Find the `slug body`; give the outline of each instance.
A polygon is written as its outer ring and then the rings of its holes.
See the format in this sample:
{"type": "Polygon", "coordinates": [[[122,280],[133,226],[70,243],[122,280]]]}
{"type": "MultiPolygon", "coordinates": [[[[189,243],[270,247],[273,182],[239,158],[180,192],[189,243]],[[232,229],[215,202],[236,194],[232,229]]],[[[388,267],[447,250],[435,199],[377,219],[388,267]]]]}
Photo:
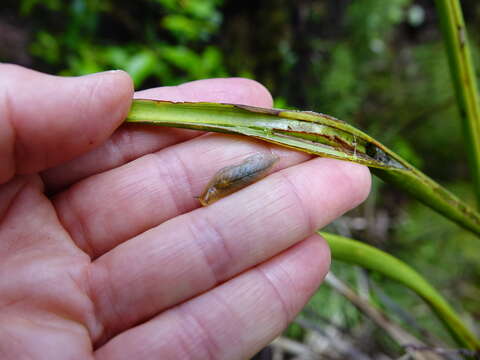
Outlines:
{"type": "Polygon", "coordinates": [[[208,205],[251,184],[266,176],[268,172],[279,158],[276,154],[269,153],[257,153],[248,157],[240,164],[224,167],[217,172],[206,187],[199,198],[200,203],[204,206],[208,205]]]}

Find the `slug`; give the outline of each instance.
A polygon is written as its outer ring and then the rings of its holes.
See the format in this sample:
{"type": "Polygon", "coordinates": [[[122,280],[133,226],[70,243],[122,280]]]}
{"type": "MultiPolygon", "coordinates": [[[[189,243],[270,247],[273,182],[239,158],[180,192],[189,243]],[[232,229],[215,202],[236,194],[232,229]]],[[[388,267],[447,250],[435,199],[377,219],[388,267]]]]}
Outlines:
{"type": "Polygon", "coordinates": [[[219,170],[209,182],[199,198],[200,202],[204,207],[257,181],[266,176],[268,172],[279,158],[276,154],[269,153],[257,153],[247,157],[244,161],[239,164],[225,167],[219,170]]]}

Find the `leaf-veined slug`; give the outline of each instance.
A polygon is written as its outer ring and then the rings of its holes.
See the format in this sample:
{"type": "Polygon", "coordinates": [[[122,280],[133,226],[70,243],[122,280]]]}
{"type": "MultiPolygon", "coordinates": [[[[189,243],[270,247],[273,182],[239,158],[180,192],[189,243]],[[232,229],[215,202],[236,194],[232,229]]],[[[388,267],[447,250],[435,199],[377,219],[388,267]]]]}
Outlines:
{"type": "Polygon", "coordinates": [[[267,173],[279,158],[278,156],[270,152],[266,153],[256,153],[248,157],[239,164],[225,167],[219,170],[209,182],[199,198],[200,203],[204,206],[208,205],[251,184],[267,175],[267,173]]]}

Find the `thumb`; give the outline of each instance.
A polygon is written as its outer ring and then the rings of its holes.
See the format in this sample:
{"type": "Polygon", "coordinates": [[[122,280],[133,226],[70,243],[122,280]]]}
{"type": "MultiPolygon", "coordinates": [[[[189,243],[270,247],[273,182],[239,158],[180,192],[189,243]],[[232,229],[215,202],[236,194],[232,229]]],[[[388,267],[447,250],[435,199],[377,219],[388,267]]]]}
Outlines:
{"type": "Polygon", "coordinates": [[[16,174],[33,173],[61,163],[91,149],[105,141],[120,124],[128,112],[133,94],[132,82],[127,73],[120,71],[112,71],[79,77],[60,77],[48,75],[9,64],[0,64],[0,183],[6,182],[16,174]]]}

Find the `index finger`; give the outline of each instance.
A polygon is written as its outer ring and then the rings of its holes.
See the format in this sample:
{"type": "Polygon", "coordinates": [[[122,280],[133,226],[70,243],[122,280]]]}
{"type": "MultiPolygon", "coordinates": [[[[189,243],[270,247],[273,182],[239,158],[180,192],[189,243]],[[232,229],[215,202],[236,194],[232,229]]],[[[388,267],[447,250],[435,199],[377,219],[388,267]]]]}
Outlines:
{"type": "MultiPolygon", "coordinates": [[[[195,137],[203,133],[197,131],[142,125],[130,125],[121,127],[101,146],[81,156],[61,165],[43,172],[42,177],[50,191],[57,191],[89,176],[115,168],[146,154],[155,152],[172,145],[195,137]]],[[[138,98],[156,99],[172,101],[200,102],[198,101],[232,103],[258,106],[263,107],[271,107],[273,102],[270,94],[267,89],[257,82],[252,80],[240,78],[224,78],[220,79],[208,79],[195,81],[176,86],[159,87],[137,92],[133,97],[138,98]]]]}

